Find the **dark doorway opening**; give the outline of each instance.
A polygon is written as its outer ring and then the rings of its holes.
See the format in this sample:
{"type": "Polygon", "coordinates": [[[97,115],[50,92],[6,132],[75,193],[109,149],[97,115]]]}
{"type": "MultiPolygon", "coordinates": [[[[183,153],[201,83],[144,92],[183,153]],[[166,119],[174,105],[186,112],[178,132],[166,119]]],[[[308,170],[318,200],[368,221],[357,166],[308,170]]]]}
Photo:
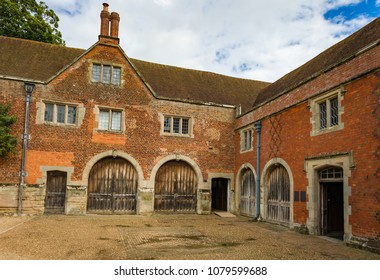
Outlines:
{"type": "Polygon", "coordinates": [[[220,178],[215,178],[213,179],[212,180],[212,209],[215,210],[227,211],[228,209],[228,183],[228,179],[220,178]]]}
{"type": "Polygon", "coordinates": [[[343,186],[343,182],[322,182],[321,185],[321,225],[322,235],[323,235],[343,240],[344,231],[344,227],[343,186]]]}

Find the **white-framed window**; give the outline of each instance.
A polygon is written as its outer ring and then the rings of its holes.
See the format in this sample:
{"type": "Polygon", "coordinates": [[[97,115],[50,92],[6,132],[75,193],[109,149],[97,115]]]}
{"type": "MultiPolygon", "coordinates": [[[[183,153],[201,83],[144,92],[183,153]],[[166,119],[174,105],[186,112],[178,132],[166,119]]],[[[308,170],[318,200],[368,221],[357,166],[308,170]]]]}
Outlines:
{"type": "Polygon", "coordinates": [[[170,116],[164,115],[163,118],[163,133],[167,135],[188,136],[190,136],[191,124],[191,119],[190,117],[170,116]]]}
{"type": "Polygon", "coordinates": [[[310,105],[310,109],[312,113],[311,123],[312,127],[311,135],[313,136],[333,131],[339,130],[344,128],[344,125],[341,120],[341,116],[344,111],[341,105],[341,100],[343,99],[342,90],[335,90],[311,100],[310,105]]]}
{"type": "Polygon", "coordinates": [[[242,130],[240,134],[241,139],[240,144],[241,142],[241,152],[249,151],[252,150],[253,133],[253,129],[251,128],[247,128],[249,129],[242,130]]]}
{"type": "Polygon", "coordinates": [[[123,129],[123,111],[119,109],[103,108],[99,108],[98,123],[98,130],[107,131],[121,132],[123,129]]]}
{"type": "Polygon", "coordinates": [[[92,66],[92,81],[94,82],[98,82],[106,84],[110,84],[118,86],[122,85],[121,84],[121,67],[112,65],[108,65],[99,63],[93,63],[92,66]]]}
{"type": "Polygon", "coordinates": [[[48,102],[44,102],[45,107],[44,114],[44,122],[47,123],[57,124],[70,125],[76,125],[77,123],[77,105],[48,102]]]}

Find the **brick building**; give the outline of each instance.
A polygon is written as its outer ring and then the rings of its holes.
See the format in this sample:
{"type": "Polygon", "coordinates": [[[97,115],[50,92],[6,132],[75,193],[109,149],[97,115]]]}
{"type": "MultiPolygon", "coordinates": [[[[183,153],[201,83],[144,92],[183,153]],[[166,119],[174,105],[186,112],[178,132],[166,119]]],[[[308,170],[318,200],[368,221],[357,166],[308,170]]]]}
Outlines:
{"type": "Polygon", "coordinates": [[[0,37],[0,102],[11,104],[11,113],[19,118],[13,129],[15,135],[23,135],[16,154],[0,159],[0,212],[41,214],[47,211],[69,214],[106,213],[114,214],[189,213],[208,214],[217,209],[261,219],[317,235],[326,235],[342,239],[346,242],[378,250],[380,243],[380,152],[379,131],[380,59],[379,44],[380,18],[373,22],[272,84],[152,63],[129,58],[119,46],[118,30],[119,14],[108,12],[107,4],[101,12],[101,29],[98,41],[87,50],[76,49],[14,38],[0,37]],[[24,97],[32,90],[31,99],[24,97]]]}

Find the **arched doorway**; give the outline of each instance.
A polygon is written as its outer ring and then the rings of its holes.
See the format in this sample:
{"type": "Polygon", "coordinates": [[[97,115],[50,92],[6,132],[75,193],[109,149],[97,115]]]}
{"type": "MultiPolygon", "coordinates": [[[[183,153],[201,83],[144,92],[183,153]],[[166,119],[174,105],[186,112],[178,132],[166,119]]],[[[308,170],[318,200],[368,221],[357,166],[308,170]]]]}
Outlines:
{"type": "Polygon", "coordinates": [[[344,210],[343,187],[343,169],[338,167],[330,167],[319,171],[320,199],[320,224],[319,226],[321,235],[325,235],[339,239],[343,239],[344,231],[344,210]]]}
{"type": "Polygon", "coordinates": [[[256,197],[255,180],[254,175],[251,169],[247,168],[242,170],[241,174],[240,189],[240,214],[242,215],[251,217],[256,215],[256,197]]]}
{"type": "Polygon", "coordinates": [[[138,182],[138,177],[137,172],[133,165],[128,161],[122,158],[107,157],[98,161],[92,168],[89,175],[88,186],[88,192],[87,211],[93,211],[131,213],[136,213],[136,197],[138,182]]]}
{"type": "Polygon", "coordinates": [[[289,225],[290,219],[290,182],[289,175],[285,167],[277,163],[270,172],[268,176],[268,180],[267,211],[267,220],[273,222],[286,225],[289,225]]]}
{"type": "Polygon", "coordinates": [[[197,205],[197,177],[195,171],[189,164],[184,161],[178,160],[172,160],[162,165],[158,170],[155,179],[155,184],[154,207],[155,211],[192,213],[196,211],[197,205]]]}

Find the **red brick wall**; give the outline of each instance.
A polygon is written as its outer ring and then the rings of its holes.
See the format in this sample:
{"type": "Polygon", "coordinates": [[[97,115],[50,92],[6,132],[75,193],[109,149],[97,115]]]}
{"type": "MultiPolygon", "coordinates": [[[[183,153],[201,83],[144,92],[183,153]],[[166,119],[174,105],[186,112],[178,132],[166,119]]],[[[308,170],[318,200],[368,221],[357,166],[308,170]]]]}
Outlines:
{"type": "MultiPolygon", "coordinates": [[[[344,124],[344,129],[315,136],[309,136],[312,129],[310,120],[311,114],[306,97],[312,96],[313,92],[318,93],[338,85],[338,75],[341,71],[344,77],[349,72],[352,77],[360,75],[360,71],[363,71],[363,60],[368,61],[370,65],[374,64],[374,59],[379,66],[379,47],[376,53],[371,51],[372,58],[366,54],[363,58],[354,59],[352,64],[345,64],[334,70],[292,92],[287,96],[283,96],[242,117],[237,120],[238,128],[262,118],[261,167],[261,173],[265,164],[275,156],[284,159],[292,170],[294,182],[294,191],[305,191],[308,183],[304,169],[305,158],[313,156],[345,152],[353,152],[355,167],[351,171],[349,182],[352,191],[349,201],[351,212],[349,219],[353,235],[379,239],[380,229],[379,213],[380,209],[380,183],[378,171],[380,158],[375,156],[379,151],[379,136],[378,132],[380,111],[379,106],[380,71],[369,73],[343,85],[346,91],[341,104],[344,109],[341,120],[344,124]],[[271,112],[290,107],[277,114],[271,112]],[[275,134],[272,124],[278,125],[275,134]],[[278,151],[271,147],[275,147],[278,142],[278,151]],[[299,100],[305,101],[293,106],[299,100]],[[323,78],[331,83],[322,82],[323,78]]],[[[254,131],[254,151],[242,154],[237,152],[235,164],[235,174],[244,162],[248,162],[256,167],[256,136],[254,131]]],[[[294,223],[305,224],[309,213],[306,207],[306,202],[294,202],[294,223]]],[[[239,147],[240,138],[238,129],[235,134],[235,146],[239,147]]]]}
{"type": "MultiPolygon", "coordinates": [[[[89,160],[99,153],[115,149],[123,151],[131,156],[139,163],[143,170],[145,179],[149,180],[151,170],[159,160],[168,155],[177,154],[183,155],[192,159],[200,166],[205,180],[208,172],[233,172],[233,162],[234,152],[233,137],[234,109],[212,106],[194,105],[185,103],[157,100],[143,83],[118,48],[104,45],[98,45],[77,62],[62,73],[47,85],[37,85],[33,95],[34,96],[30,114],[30,130],[31,138],[28,149],[26,170],[30,173],[27,179],[27,184],[34,184],[42,175],[40,166],[56,166],[75,167],[70,181],[81,181],[84,169],[89,160]],[[85,111],[85,116],[80,128],[45,124],[37,124],[37,103],[43,100],[83,104],[85,111]],[[95,120],[94,109],[96,105],[123,108],[125,112],[125,132],[121,133],[100,132],[96,130],[97,124],[95,120]],[[165,136],[160,135],[161,126],[159,113],[183,116],[189,116],[193,118],[193,138],[165,136]],[[91,82],[90,77],[92,61],[117,64],[122,65],[123,82],[121,87],[91,82]]],[[[2,173],[7,176],[6,181],[17,182],[20,160],[16,159],[14,163],[15,172],[8,173],[9,160],[1,166],[2,173]]],[[[18,88],[20,98],[15,100],[16,105],[14,110],[18,115],[23,109],[22,88],[18,88]]],[[[8,98],[7,90],[1,93],[8,98]]],[[[21,125],[24,120],[18,120],[21,125]]],[[[2,177],[0,182],[5,181],[2,177]]]]}

